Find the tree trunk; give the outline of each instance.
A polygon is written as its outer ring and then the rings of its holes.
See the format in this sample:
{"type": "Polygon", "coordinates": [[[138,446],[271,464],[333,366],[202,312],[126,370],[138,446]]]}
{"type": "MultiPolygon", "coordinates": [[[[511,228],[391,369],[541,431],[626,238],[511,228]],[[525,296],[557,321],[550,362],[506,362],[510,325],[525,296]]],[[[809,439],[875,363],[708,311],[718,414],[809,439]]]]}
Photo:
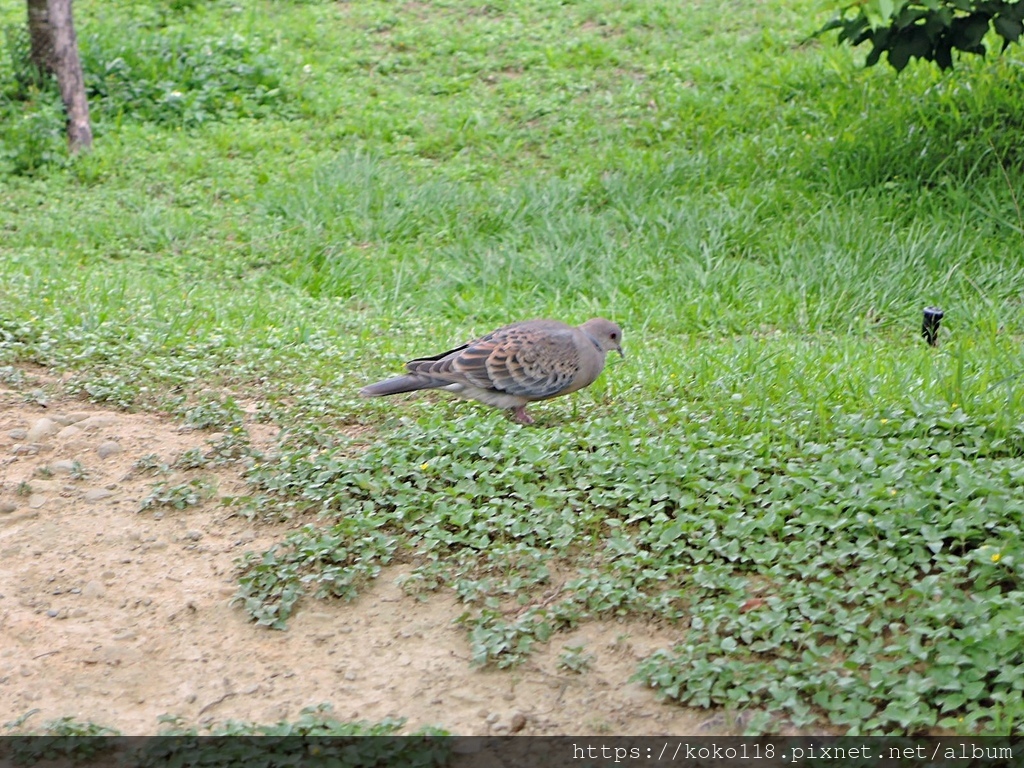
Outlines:
{"type": "Polygon", "coordinates": [[[53,57],[54,51],[52,31],[49,20],[47,0],[27,0],[28,22],[28,29],[30,40],[30,59],[33,65],[45,74],[51,74],[55,72],[53,57]]]}
{"type": "Polygon", "coordinates": [[[47,5],[53,44],[53,62],[67,116],[67,132],[70,151],[74,153],[92,148],[92,136],[88,104],[85,92],[84,81],[72,16],[71,0],[48,0],[47,5]]]}

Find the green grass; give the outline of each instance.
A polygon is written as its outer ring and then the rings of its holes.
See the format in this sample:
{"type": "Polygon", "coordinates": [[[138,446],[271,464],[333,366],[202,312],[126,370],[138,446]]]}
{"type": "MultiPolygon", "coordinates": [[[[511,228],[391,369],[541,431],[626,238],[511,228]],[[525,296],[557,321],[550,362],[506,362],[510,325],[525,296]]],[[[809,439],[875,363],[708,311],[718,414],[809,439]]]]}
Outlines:
{"type": "MultiPolygon", "coordinates": [[[[1024,669],[1020,526],[1024,477],[1021,125],[1024,121],[1020,51],[961,63],[956,72],[861,70],[856,53],[806,39],[830,14],[819,2],[764,2],[744,10],[701,1],[681,9],[662,0],[497,3],[277,2],[78,2],[75,8],[93,99],[97,146],[89,157],[65,158],[57,98],[0,58],[0,367],[35,362],[69,374],[68,389],[120,407],[161,409],[199,427],[240,429],[237,403],[208,396],[214,386],[259,402],[259,416],[288,428],[274,457],[255,455],[240,434],[197,462],[250,461],[244,513],[296,524],[279,545],[241,560],[239,602],[258,622],[282,628],[304,598],[350,598],[394,561],[412,564],[407,591],[455,590],[467,606],[462,620],[479,663],[510,667],[559,630],[600,616],[655,617],[679,626],[680,643],[641,662],[638,677],[684,705],[756,710],[752,731],[833,726],[855,733],[1022,733],[1024,669]],[[355,392],[410,359],[521,317],[552,316],[577,322],[599,314],[623,325],[627,355],[583,393],[534,408],[539,428],[522,429],[482,406],[431,396],[364,402],[355,392]],[[920,341],[921,309],[933,304],[947,312],[937,349],[920,341]],[[554,603],[529,602],[558,586],[554,603]]],[[[155,485],[152,504],[185,503],[182,490],[155,485]]],[[[13,7],[0,22],[23,23],[13,7]]]]}

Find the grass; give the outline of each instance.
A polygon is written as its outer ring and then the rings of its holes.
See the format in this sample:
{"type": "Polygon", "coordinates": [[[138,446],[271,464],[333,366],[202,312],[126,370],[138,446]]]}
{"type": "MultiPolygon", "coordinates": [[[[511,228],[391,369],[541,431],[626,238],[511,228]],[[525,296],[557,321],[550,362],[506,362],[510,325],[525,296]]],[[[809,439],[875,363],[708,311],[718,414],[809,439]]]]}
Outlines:
{"type": "MultiPolygon", "coordinates": [[[[208,395],[218,387],[260,403],[259,417],[288,427],[274,457],[252,456],[247,514],[296,524],[279,545],[240,561],[239,602],[258,622],[283,628],[302,599],[351,598],[395,560],[414,564],[405,589],[416,594],[452,588],[467,604],[462,620],[479,663],[512,666],[561,629],[601,616],[652,616],[680,626],[680,643],[641,662],[638,677],[684,705],[752,710],[751,731],[832,726],[850,733],[1019,733],[1022,726],[1020,491],[1024,477],[1020,129],[1024,117],[1019,52],[963,62],[952,75],[912,66],[900,76],[859,67],[858,54],[807,38],[829,15],[818,2],[764,2],[741,13],[697,1],[684,14],[663,1],[386,4],[78,2],[76,11],[96,119],[96,151],[73,161],[63,155],[56,96],[0,62],[0,228],[0,367],[32,362],[70,373],[69,388],[102,403],[167,411],[196,426],[240,428],[238,404],[208,395]],[[621,322],[628,354],[586,392],[536,408],[540,428],[522,429],[483,407],[432,396],[363,402],[357,388],[414,358],[516,318],[553,316],[576,322],[597,314],[621,322]],[[937,349],[920,341],[921,309],[933,304],[947,312],[937,349]]],[[[186,503],[186,490],[155,486],[152,504],[186,503]]],[[[250,454],[233,443],[215,456],[250,454]]],[[[22,24],[14,8],[1,21],[22,24]]]]}

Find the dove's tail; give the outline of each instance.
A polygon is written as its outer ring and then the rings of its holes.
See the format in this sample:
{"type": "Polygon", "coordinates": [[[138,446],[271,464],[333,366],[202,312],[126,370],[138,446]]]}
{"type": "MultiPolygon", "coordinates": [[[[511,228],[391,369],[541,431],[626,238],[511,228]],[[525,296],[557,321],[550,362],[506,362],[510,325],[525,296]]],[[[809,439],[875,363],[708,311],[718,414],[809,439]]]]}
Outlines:
{"type": "Polygon", "coordinates": [[[414,375],[403,375],[371,384],[362,388],[359,393],[362,397],[374,397],[391,395],[436,387],[445,383],[414,375]]]}

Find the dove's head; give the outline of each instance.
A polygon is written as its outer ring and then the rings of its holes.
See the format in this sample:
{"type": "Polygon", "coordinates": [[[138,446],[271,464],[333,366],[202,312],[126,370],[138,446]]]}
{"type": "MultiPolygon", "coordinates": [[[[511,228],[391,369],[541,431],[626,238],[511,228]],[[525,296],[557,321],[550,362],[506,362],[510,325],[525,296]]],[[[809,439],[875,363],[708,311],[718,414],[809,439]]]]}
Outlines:
{"type": "Polygon", "coordinates": [[[620,356],[625,357],[621,346],[622,338],[622,330],[617,324],[602,318],[594,318],[583,323],[580,327],[597,345],[604,352],[614,350],[619,352],[620,356]]]}

